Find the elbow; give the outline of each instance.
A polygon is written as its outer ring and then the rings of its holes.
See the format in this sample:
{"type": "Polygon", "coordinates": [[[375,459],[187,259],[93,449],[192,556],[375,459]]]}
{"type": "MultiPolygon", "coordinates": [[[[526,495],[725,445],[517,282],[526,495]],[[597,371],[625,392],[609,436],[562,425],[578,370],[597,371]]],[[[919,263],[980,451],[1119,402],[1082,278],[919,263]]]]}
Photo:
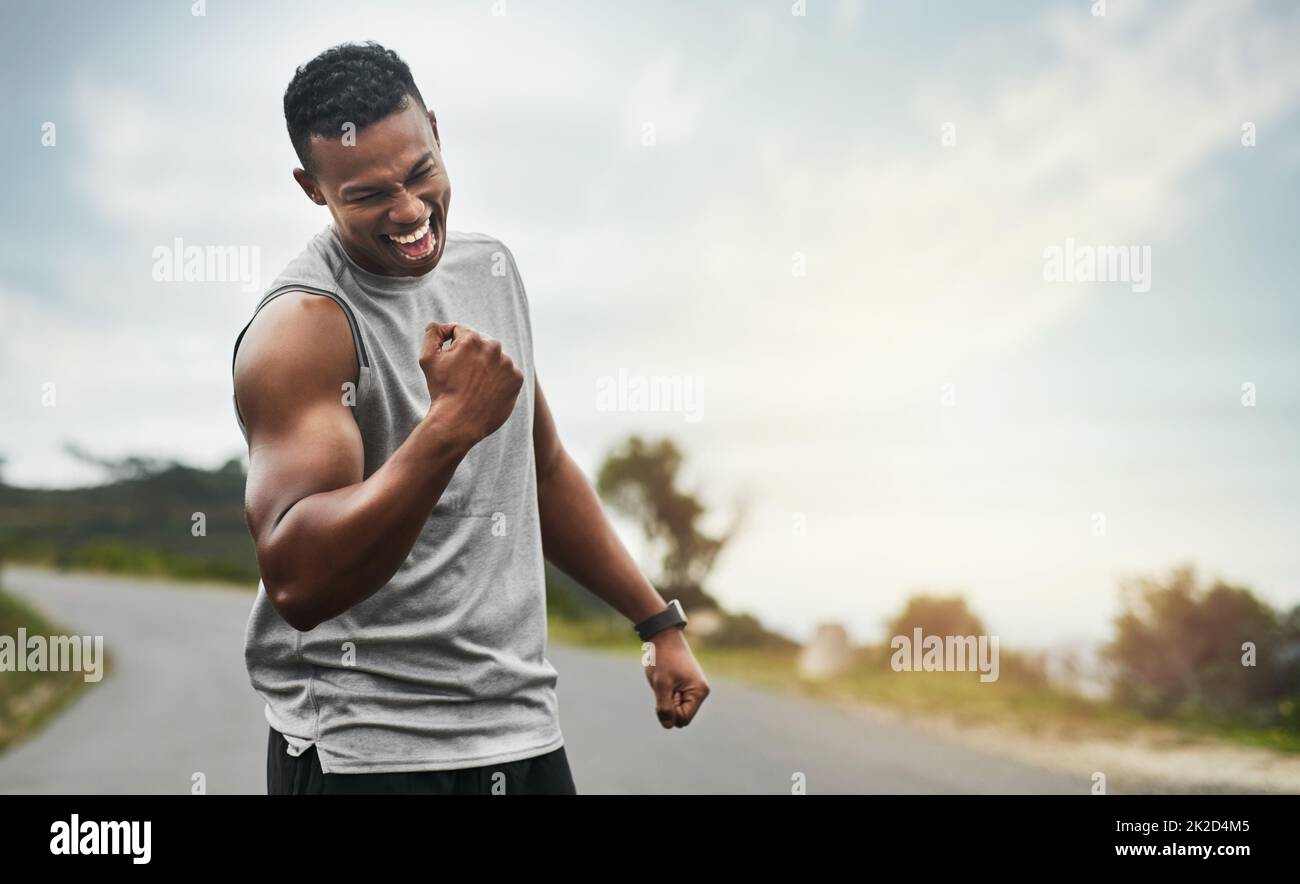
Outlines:
{"type": "Polygon", "coordinates": [[[286,623],[299,632],[310,631],[322,621],[311,608],[307,595],[300,588],[303,584],[287,573],[278,557],[268,551],[258,556],[259,564],[268,599],[279,615],[286,623]]]}
{"type": "Polygon", "coordinates": [[[302,602],[301,595],[288,588],[268,589],[268,597],[282,620],[298,632],[306,632],[315,628],[322,621],[302,602]]]}
{"type": "Polygon", "coordinates": [[[297,631],[304,632],[312,630],[327,618],[319,615],[319,596],[312,588],[322,583],[321,559],[303,553],[303,541],[292,532],[293,524],[284,524],[287,516],[301,500],[292,503],[272,519],[264,507],[256,511],[258,515],[255,519],[253,511],[246,508],[246,517],[254,542],[254,550],[260,576],[268,599],[283,621],[297,631]]]}

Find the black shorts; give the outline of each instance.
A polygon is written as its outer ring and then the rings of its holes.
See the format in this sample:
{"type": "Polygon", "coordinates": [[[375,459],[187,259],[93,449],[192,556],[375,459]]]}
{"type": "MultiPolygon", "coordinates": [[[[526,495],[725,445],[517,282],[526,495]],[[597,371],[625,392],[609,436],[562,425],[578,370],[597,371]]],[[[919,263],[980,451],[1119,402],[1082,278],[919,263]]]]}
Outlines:
{"type": "Polygon", "coordinates": [[[563,746],[551,752],[527,759],[463,769],[390,773],[322,773],[315,744],[296,758],[287,753],[287,742],[281,733],[270,727],[267,760],[267,795],[297,794],[577,794],[563,746]]]}

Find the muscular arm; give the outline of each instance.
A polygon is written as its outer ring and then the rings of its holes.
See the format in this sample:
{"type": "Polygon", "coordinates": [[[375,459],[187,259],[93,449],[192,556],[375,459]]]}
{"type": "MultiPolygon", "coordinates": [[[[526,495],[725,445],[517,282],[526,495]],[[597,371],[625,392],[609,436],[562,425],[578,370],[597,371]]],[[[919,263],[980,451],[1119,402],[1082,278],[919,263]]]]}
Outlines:
{"type": "Polygon", "coordinates": [[[349,407],[343,403],[343,384],[357,380],[358,368],[350,327],[340,307],[327,297],[286,292],[263,307],[245,333],[235,364],[235,396],[249,436],[250,460],[244,512],[256,546],[257,559],[267,594],[285,621],[298,630],[309,630],[371,596],[390,580],[410,552],[424,524],[472,442],[434,407],[384,465],[363,481],[364,455],[360,433],[349,407]]]}
{"type": "MultiPolygon", "coordinates": [[[[607,520],[593,488],[561,445],[552,415],[538,383],[535,393],[534,440],[538,474],[538,499],[544,555],[559,568],[635,623],[663,610],[666,602],[639,570],[607,520]]],[[[711,689],[681,630],[669,627],[650,637],[655,653],[646,656],[645,672],[655,697],[655,711],[662,728],[688,727],[711,689]]]]}
{"type": "Polygon", "coordinates": [[[589,482],[561,444],[553,418],[538,382],[535,394],[534,436],[538,481],[538,499],[544,555],[561,570],[634,623],[663,610],[667,603],[643,575],[607,520],[598,498],[589,482]]]}

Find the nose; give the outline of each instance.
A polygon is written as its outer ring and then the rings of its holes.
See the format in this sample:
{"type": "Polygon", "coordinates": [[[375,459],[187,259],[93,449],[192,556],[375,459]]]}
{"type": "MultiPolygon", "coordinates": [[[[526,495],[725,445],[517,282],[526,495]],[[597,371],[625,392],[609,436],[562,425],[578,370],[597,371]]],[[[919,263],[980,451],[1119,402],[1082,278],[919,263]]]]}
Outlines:
{"type": "Polygon", "coordinates": [[[409,191],[404,190],[402,195],[394,205],[390,212],[390,219],[393,224],[401,226],[408,226],[421,221],[424,215],[424,204],[418,197],[409,191]]]}

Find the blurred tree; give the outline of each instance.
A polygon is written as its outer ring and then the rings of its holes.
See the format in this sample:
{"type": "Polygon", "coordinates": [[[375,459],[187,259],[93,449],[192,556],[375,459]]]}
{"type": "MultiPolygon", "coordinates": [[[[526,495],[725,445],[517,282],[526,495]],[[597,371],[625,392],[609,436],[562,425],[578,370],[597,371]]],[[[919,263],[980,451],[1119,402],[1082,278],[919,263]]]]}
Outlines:
{"type": "Polygon", "coordinates": [[[741,521],[739,512],[728,530],[716,537],[704,534],[696,525],[705,510],[695,496],[678,489],[676,484],[683,455],[669,438],[649,443],[634,435],[607,456],[599,471],[596,484],[598,492],[615,509],[638,521],[648,539],[661,553],[661,569],[656,581],[657,587],[666,598],[678,598],[687,610],[719,609],[719,603],[705,592],[703,585],[721,550],[734,535],[741,521]]]}
{"type": "Polygon", "coordinates": [[[104,458],[92,454],[73,441],[65,441],[63,448],[68,455],[85,463],[98,467],[106,473],[109,482],[144,479],[159,475],[171,469],[181,466],[178,460],[135,456],[129,456],[119,459],[104,458]]]}
{"type": "MultiPolygon", "coordinates": [[[[0,572],[3,572],[5,566],[7,554],[7,547],[9,543],[8,537],[4,534],[0,534],[0,572]]],[[[0,487],[5,485],[3,477],[4,468],[7,463],[7,459],[4,455],[0,455],[0,487]]]]}
{"type": "Polygon", "coordinates": [[[920,627],[925,635],[960,636],[985,634],[985,628],[981,620],[970,610],[964,597],[959,595],[945,596],[918,594],[909,598],[902,612],[887,623],[886,646],[894,636],[905,635],[910,639],[915,628],[920,627]]]}
{"type": "MultiPolygon", "coordinates": [[[[901,613],[887,621],[885,642],[873,650],[876,660],[886,665],[895,653],[890,644],[895,636],[905,636],[911,641],[915,628],[921,628],[923,636],[985,636],[990,634],[981,619],[970,609],[965,597],[959,594],[949,595],[921,593],[910,596],[901,613]]],[[[1012,680],[1023,686],[1045,686],[1048,682],[1046,652],[1015,651],[1002,646],[999,638],[997,654],[1000,662],[1000,678],[1006,683],[1012,680]]]]}
{"type": "Polygon", "coordinates": [[[1114,699],[1156,716],[1191,715],[1263,725],[1283,723],[1300,692],[1300,614],[1284,619],[1248,589],[1216,581],[1206,588],[1198,585],[1193,565],[1178,566],[1165,579],[1137,578],[1122,585],[1123,610],[1116,620],[1116,634],[1102,653],[1112,665],[1114,699]],[[1254,666],[1243,662],[1245,643],[1254,646],[1254,666]]]}

